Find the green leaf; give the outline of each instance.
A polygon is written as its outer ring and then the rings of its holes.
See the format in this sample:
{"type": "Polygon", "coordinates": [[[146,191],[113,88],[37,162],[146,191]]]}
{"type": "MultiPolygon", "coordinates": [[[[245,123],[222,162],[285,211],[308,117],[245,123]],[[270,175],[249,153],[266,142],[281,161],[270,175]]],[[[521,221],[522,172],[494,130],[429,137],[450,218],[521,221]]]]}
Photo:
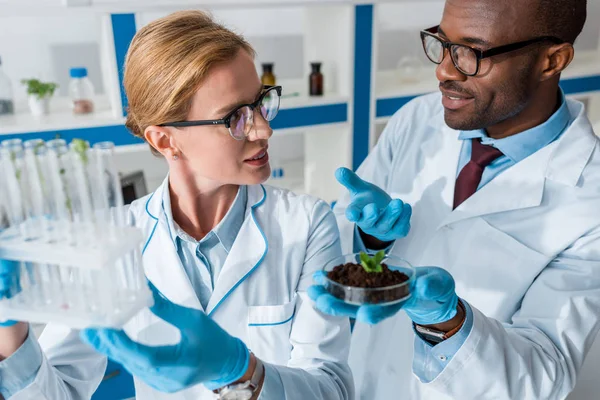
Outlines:
{"type": "Polygon", "coordinates": [[[361,262],[361,264],[365,271],[369,273],[379,273],[383,272],[381,262],[385,257],[385,251],[381,251],[371,257],[367,254],[361,251],[359,255],[361,262]]]}
{"type": "Polygon", "coordinates": [[[34,148],[34,153],[37,154],[41,148],[42,148],[46,145],[45,144],[44,142],[39,142],[34,148]]]}
{"type": "Polygon", "coordinates": [[[87,151],[89,148],[89,146],[87,142],[81,139],[73,139],[72,142],[73,146],[73,150],[79,155],[81,159],[84,164],[87,164],[88,160],[87,151]]]}
{"type": "Polygon", "coordinates": [[[381,262],[385,257],[385,251],[382,250],[375,254],[374,259],[375,263],[379,265],[381,262]]]}
{"type": "Polygon", "coordinates": [[[370,261],[370,257],[364,252],[360,252],[359,257],[360,257],[361,263],[368,263],[370,261]]]}
{"type": "Polygon", "coordinates": [[[24,79],[20,82],[27,86],[27,94],[34,95],[40,99],[52,96],[58,86],[56,83],[48,82],[43,82],[37,79],[24,79]]]}

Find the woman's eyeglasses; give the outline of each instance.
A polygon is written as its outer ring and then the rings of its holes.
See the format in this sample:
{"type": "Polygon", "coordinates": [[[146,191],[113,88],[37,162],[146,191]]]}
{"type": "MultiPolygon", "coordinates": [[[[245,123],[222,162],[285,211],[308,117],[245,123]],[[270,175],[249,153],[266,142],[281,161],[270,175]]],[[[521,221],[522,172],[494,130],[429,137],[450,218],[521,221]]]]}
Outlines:
{"type": "Polygon", "coordinates": [[[229,113],[221,119],[213,120],[184,121],[161,124],[160,126],[181,127],[212,125],[225,125],[228,129],[231,136],[237,140],[243,140],[251,131],[254,125],[254,111],[258,108],[263,118],[269,122],[275,118],[279,111],[282,86],[263,86],[264,91],[254,103],[250,104],[241,105],[229,113]]]}

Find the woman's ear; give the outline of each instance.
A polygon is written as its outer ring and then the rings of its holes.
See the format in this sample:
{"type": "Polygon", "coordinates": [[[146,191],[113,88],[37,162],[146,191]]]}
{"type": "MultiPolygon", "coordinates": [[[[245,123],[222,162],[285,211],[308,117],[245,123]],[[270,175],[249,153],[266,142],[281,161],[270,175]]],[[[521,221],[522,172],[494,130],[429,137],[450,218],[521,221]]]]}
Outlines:
{"type": "Polygon", "coordinates": [[[144,136],[147,142],[157,151],[163,155],[167,159],[172,159],[179,156],[180,151],[176,148],[169,128],[158,126],[150,126],[145,129],[144,136]]]}

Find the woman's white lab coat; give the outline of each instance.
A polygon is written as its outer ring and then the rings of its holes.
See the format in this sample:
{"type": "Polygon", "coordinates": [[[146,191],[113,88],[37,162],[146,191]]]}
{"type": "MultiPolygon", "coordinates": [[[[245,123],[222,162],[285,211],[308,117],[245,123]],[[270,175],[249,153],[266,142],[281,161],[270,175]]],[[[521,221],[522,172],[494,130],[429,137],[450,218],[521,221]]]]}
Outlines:
{"type": "MultiPolygon", "coordinates": [[[[284,387],[286,399],[351,399],[354,395],[353,381],[347,363],[350,335],[348,320],[326,316],[315,310],[304,290],[312,283],[312,274],[332,258],[340,254],[339,234],[334,216],[327,204],[307,196],[298,196],[286,191],[261,185],[248,186],[248,202],[244,222],[219,276],[212,296],[205,312],[231,334],[243,340],[254,354],[278,372],[284,387]]],[[[89,399],[103,376],[106,362],[104,357],[94,352],[79,340],[77,332],[50,324],[40,339],[45,355],[40,369],[33,383],[12,397],[16,400],[38,400],[89,399]]],[[[155,193],[133,203],[127,211],[131,221],[145,233],[147,240],[144,247],[143,259],[146,275],[169,300],[184,306],[202,309],[178,257],[162,207],[162,191],[168,188],[166,181],[155,193]]],[[[178,331],[155,316],[146,309],[133,318],[124,329],[135,340],[154,345],[178,342],[178,331]]],[[[135,380],[137,399],[214,399],[213,394],[201,385],[170,395],[157,392],[139,380],[135,380]]]]}
{"type": "MultiPolygon", "coordinates": [[[[600,146],[581,103],[567,99],[570,113],[577,118],[559,139],[500,174],[457,208],[452,210],[454,188],[461,145],[457,132],[445,126],[440,94],[433,94],[411,102],[393,117],[375,149],[358,171],[358,175],[414,206],[409,236],[396,242],[391,252],[417,265],[444,267],[454,276],[458,295],[470,304],[474,312],[474,326],[466,342],[433,381],[422,385],[411,373],[414,333],[410,322],[404,313],[373,327],[357,324],[353,333],[350,360],[360,399],[376,400],[383,399],[561,399],[570,392],[598,330],[600,318],[600,146]]],[[[344,252],[351,251],[354,226],[344,218],[347,197],[336,206],[344,252]]],[[[600,374],[596,369],[597,383],[596,397],[600,392],[600,374]]]]}

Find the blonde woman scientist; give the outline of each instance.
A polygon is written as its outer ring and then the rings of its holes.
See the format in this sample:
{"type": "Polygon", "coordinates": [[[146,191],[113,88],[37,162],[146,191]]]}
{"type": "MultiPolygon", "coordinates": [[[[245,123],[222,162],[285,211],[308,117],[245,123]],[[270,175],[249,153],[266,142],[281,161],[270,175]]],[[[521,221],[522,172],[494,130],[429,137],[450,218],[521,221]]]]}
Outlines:
{"type": "MultiPolygon", "coordinates": [[[[145,232],[147,239],[143,255],[144,266],[155,295],[155,306],[131,319],[124,331],[102,329],[77,332],[49,325],[38,343],[23,322],[0,329],[0,389],[5,398],[16,399],[89,399],[102,379],[107,356],[123,365],[135,377],[137,399],[214,399],[213,390],[225,399],[353,399],[353,382],[347,361],[350,333],[347,319],[326,316],[315,310],[305,293],[315,271],[341,253],[336,222],[326,202],[261,185],[270,175],[268,141],[273,132],[268,123],[278,112],[281,87],[262,87],[255,69],[252,48],[243,38],[220,26],[200,11],[178,12],[148,24],[135,35],[127,57],[124,83],[129,102],[128,128],[164,157],[169,166],[169,176],[156,192],[132,204],[128,212],[133,223],[145,232]]],[[[5,275],[9,264],[3,261],[5,275]]]]}

